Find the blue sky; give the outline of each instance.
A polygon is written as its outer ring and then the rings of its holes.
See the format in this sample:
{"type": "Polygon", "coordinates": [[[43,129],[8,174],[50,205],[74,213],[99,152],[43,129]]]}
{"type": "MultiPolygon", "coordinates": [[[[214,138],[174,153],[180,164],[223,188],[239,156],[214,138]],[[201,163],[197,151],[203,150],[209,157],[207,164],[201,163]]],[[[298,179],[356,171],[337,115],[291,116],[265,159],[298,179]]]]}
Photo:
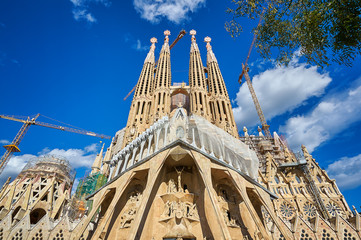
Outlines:
{"type": "MultiPolygon", "coordinates": [[[[163,30],[171,30],[171,42],[181,29],[197,31],[197,40],[205,64],[206,54],[204,36],[212,37],[212,46],[217,58],[230,95],[239,129],[246,125],[250,132],[256,133],[258,121],[247,87],[236,83],[252,39],[251,29],[258,23],[244,19],[240,20],[244,27],[244,32],[235,40],[224,30],[224,23],[232,18],[225,11],[232,1],[192,0],[131,0],[127,1],[85,0],[1,0],[0,5],[0,79],[1,83],[0,114],[29,116],[38,113],[81,128],[112,136],[126,124],[131,98],[126,101],[122,100],[137,82],[152,37],[158,38],[157,55],[163,41],[163,30]]],[[[355,61],[353,67],[349,68],[334,64],[323,69],[305,64],[302,57],[295,57],[288,67],[277,66],[271,61],[264,61],[254,50],[249,61],[255,89],[272,130],[287,137],[289,145],[298,152],[302,143],[308,147],[322,168],[326,169],[337,182],[350,205],[360,206],[361,186],[361,143],[359,139],[361,132],[361,83],[360,56],[355,61]]],[[[48,153],[66,156],[78,172],[77,177],[81,177],[92,162],[100,148],[99,139],[37,126],[32,126],[20,145],[22,152],[15,155],[0,178],[1,183],[9,175],[16,176],[28,159],[48,153]]],[[[172,82],[188,82],[190,38],[188,34],[172,50],[172,82]]],[[[5,144],[13,138],[21,127],[20,123],[0,119],[0,143],[5,144]]],[[[64,125],[41,116],[40,121],[64,125]]],[[[105,140],[106,147],[111,143],[105,140]]]]}

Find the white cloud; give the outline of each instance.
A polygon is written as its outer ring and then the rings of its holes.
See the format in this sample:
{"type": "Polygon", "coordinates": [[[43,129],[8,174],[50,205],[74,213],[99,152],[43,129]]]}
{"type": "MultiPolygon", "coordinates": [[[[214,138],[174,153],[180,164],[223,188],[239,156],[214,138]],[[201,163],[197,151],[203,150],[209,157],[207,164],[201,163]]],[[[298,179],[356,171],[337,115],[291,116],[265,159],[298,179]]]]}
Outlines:
{"type": "Polygon", "coordinates": [[[138,39],[137,39],[136,43],[132,45],[132,48],[138,51],[144,51],[149,50],[149,46],[146,46],[142,45],[141,41],[138,39]]]}
{"type": "Polygon", "coordinates": [[[280,131],[286,134],[287,140],[291,147],[292,148],[298,148],[302,144],[306,144],[310,152],[311,152],[322,143],[349,127],[353,123],[357,122],[361,120],[361,85],[359,80],[359,85],[355,87],[324,97],[322,101],[311,111],[305,115],[302,115],[290,118],[285,125],[280,127],[280,131]]]}
{"type": "Polygon", "coordinates": [[[73,5],[73,9],[72,12],[75,20],[79,21],[83,20],[89,23],[93,23],[97,22],[97,20],[93,15],[93,14],[88,11],[89,5],[92,4],[100,4],[105,6],[108,7],[111,5],[111,2],[107,0],[70,0],[73,5]]]}
{"type": "Polygon", "coordinates": [[[162,18],[166,18],[170,21],[178,24],[187,18],[187,14],[190,12],[195,12],[199,8],[205,5],[206,0],[134,0],[133,4],[137,12],[140,13],[141,17],[153,23],[158,23],[162,18]]]}
{"type": "MultiPolygon", "coordinates": [[[[311,67],[303,63],[298,63],[298,58],[295,58],[287,67],[283,66],[275,66],[273,69],[267,70],[253,77],[252,83],[267,121],[270,120],[274,117],[282,114],[288,111],[291,111],[302,104],[311,97],[315,96],[319,96],[323,94],[326,87],[331,81],[331,79],[327,73],[319,73],[316,66],[311,67]]],[[[247,84],[243,83],[238,92],[235,101],[238,105],[233,110],[236,123],[240,128],[244,126],[250,127],[258,124],[260,125],[257,113],[250,94],[247,84]]]]}
{"type": "Polygon", "coordinates": [[[47,148],[44,149],[36,155],[28,154],[13,156],[9,161],[3,172],[0,176],[0,187],[4,183],[9,176],[14,180],[29,160],[36,157],[47,154],[59,156],[66,158],[70,163],[73,168],[85,167],[90,168],[94,160],[95,160],[96,154],[99,148],[99,144],[92,144],[87,146],[83,149],[66,149],[68,150],[60,149],[53,149],[51,150],[47,148]]]}
{"type": "Polygon", "coordinates": [[[90,145],[85,147],[85,149],[84,147],[85,152],[90,153],[95,153],[97,152],[99,148],[99,144],[98,143],[94,143],[90,145]]]}
{"type": "Polygon", "coordinates": [[[92,164],[96,156],[96,153],[98,149],[98,144],[92,144],[88,146],[87,146],[83,149],[66,149],[68,150],[60,149],[54,149],[50,150],[46,148],[42,152],[41,150],[41,155],[45,155],[48,154],[52,155],[65,157],[70,163],[73,168],[86,167],[90,167],[92,164]]]}
{"type": "Polygon", "coordinates": [[[29,154],[23,154],[25,155],[14,156],[10,159],[3,172],[1,173],[0,178],[0,185],[2,186],[5,182],[9,176],[10,178],[11,176],[11,180],[14,180],[29,160],[37,156],[29,154]]]}
{"type": "Polygon", "coordinates": [[[361,185],[361,154],[358,155],[354,157],[344,157],[328,166],[327,170],[326,170],[330,177],[336,179],[337,184],[340,188],[344,190],[347,189],[352,189],[357,187],[361,185]]]}
{"type": "Polygon", "coordinates": [[[138,39],[131,34],[129,33],[125,33],[123,36],[124,42],[128,44],[133,49],[137,51],[146,51],[150,49],[150,44],[148,45],[143,45],[142,41],[139,39],[138,39]]]}
{"type": "Polygon", "coordinates": [[[11,144],[9,143],[11,142],[5,139],[1,140],[0,139],[0,144],[3,145],[11,144]]]}
{"type": "Polygon", "coordinates": [[[85,9],[73,9],[73,13],[74,19],[78,21],[83,20],[85,20],[90,23],[93,23],[97,21],[91,13],[90,13],[85,9]]]}

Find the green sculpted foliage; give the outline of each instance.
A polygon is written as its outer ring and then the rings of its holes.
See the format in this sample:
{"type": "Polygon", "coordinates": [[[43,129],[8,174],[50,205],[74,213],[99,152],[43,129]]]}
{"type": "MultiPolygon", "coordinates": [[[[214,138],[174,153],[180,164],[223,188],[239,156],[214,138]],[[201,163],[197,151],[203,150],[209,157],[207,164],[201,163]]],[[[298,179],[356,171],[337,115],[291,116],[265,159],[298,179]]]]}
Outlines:
{"type": "Polygon", "coordinates": [[[226,23],[226,28],[234,38],[242,31],[242,27],[237,21],[237,17],[246,17],[252,19],[256,19],[263,18],[261,24],[254,30],[257,35],[256,46],[262,57],[270,59],[274,49],[278,49],[276,60],[282,64],[286,64],[291,60],[294,53],[298,50],[306,58],[308,62],[322,67],[328,65],[332,62],[351,66],[354,59],[361,51],[361,0],[251,0],[233,0],[235,7],[227,11],[233,15],[233,20],[226,23]]]}

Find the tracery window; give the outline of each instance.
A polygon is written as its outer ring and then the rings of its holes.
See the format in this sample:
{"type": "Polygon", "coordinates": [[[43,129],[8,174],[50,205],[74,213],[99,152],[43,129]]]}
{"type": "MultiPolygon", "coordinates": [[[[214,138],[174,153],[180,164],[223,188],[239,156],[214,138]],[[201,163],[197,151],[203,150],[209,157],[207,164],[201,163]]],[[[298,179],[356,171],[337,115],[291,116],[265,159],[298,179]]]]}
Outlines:
{"type": "Polygon", "coordinates": [[[303,212],[306,216],[311,218],[316,216],[316,211],[317,211],[315,206],[311,203],[310,202],[306,202],[303,207],[303,212]]]}
{"type": "Polygon", "coordinates": [[[280,182],[279,178],[276,176],[275,175],[274,179],[277,184],[281,183],[280,182]]]}
{"type": "Polygon", "coordinates": [[[294,207],[290,206],[292,205],[284,201],[280,206],[280,211],[283,217],[287,218],[291,218],[294,215],[295,211],[294,207]]]}
{"type": "Polygon", "coordinates": [[[342,214],[343,213],[342,209],[338,206],[339,205],[333,202],[329,202],[326,206],[326,208],[329,213],[332,217],[335,217],[337,213],[338,214],[342,214]]]}
{"type": "Polygon", "coordinates": [[[322,184],[322,180],[320,176],[318,175],[316,176],[320,184],[321,182],[322,184]]]}

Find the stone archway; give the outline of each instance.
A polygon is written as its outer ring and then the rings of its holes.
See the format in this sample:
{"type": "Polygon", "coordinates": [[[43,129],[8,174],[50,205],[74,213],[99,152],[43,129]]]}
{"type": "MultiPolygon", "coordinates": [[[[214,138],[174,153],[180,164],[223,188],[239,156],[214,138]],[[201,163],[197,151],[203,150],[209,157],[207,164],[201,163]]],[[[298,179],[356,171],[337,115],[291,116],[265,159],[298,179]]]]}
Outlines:
{"type": "Polygon", "coordinates": [[[46,214],[46,211],[45,210],[41,208],[38,208],[31,211],[30,216],[30,224],[35,224],[39,222],[46,214]]]}

